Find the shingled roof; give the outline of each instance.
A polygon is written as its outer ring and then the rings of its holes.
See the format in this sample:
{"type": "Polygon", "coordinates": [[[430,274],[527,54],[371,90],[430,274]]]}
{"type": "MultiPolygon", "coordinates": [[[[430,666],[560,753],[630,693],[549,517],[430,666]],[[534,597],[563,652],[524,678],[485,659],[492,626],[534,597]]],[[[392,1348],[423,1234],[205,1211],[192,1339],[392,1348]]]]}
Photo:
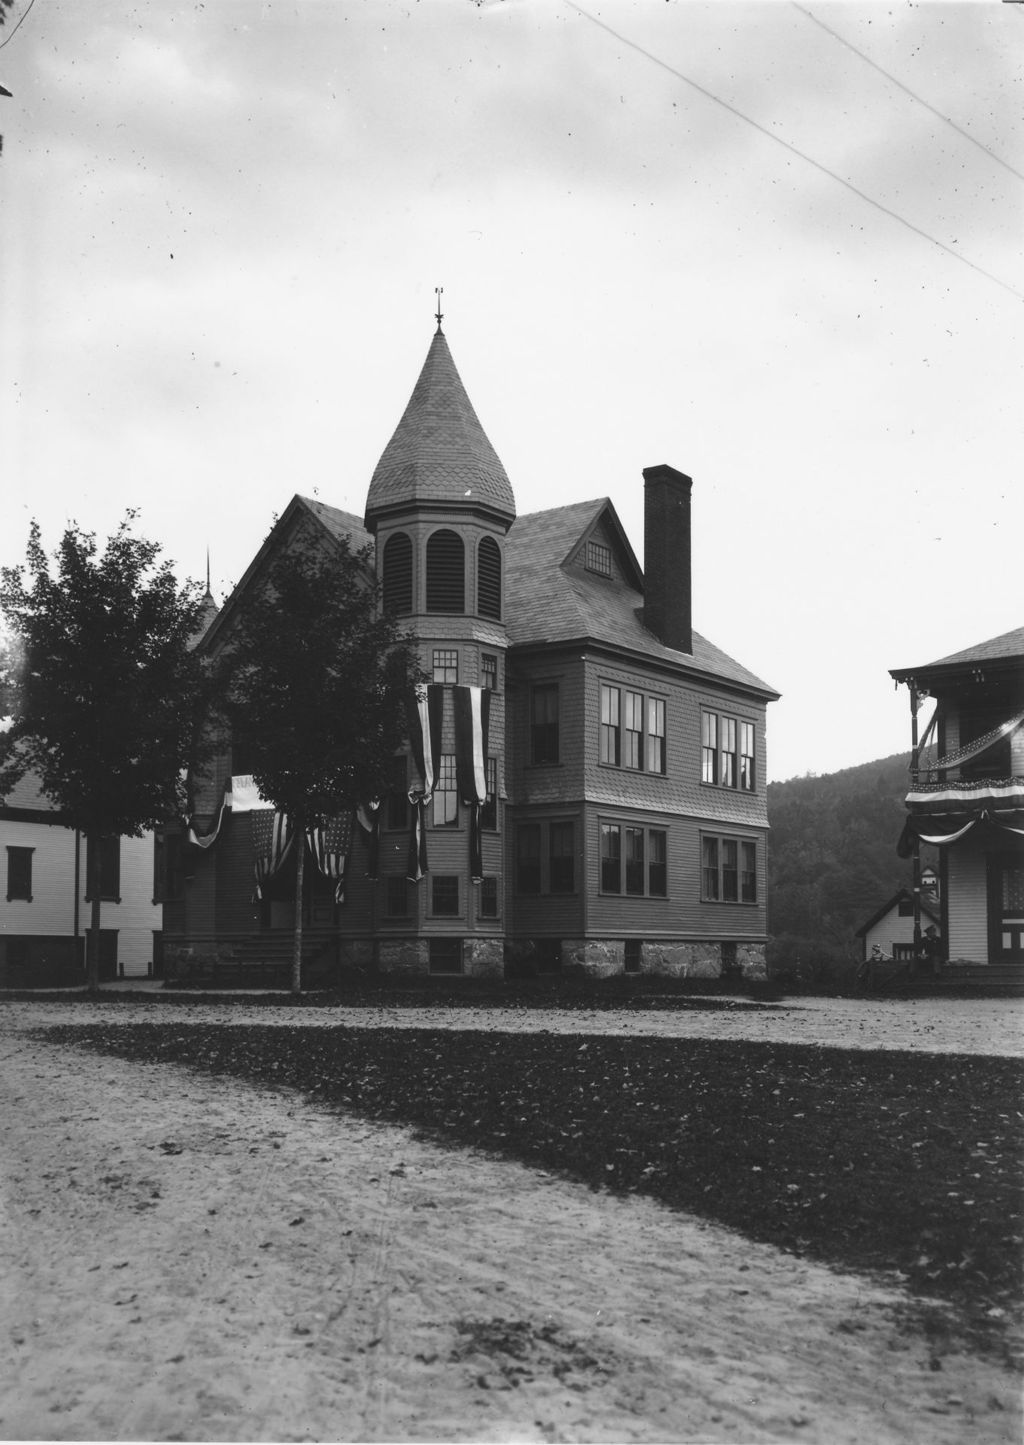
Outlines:
{"type": "Polygon", "coordinates": [[[643,593],[623,583],[592,575],[579,568],[564,565],[582,535],[605,510],[615,528],[620,526],[612,504],[606,497],[522,516],[512,526],[506,544],[506,613],[509,642],[514,645],[534,645],[592,640],[667,663],[776,698],[779,693],[694,631],[692,655],[666,647],[642,624],[643,593]]]}
{"type": "Polygon", "coordinates": [[[404,413],[373,474],[366,502],[366,525],[371,528],[376,514],[382,510],[418,502],[433,502],[483,505],[511,521],[515,516],[515,499],[507,474],[478,419],[455,366],[444,335],[439,329],[433,338],[428,355],[404,413]]]}
{"type": "Polygon", "coordinates": [[[890,675],[898,681],[906,680],[917,674],[923,674],[938,669],[955,668],[974,664],[1010,662],[1024,658],[1024,626],[982,642],[932,662],[912,668],[890,669],[890,675]]]}

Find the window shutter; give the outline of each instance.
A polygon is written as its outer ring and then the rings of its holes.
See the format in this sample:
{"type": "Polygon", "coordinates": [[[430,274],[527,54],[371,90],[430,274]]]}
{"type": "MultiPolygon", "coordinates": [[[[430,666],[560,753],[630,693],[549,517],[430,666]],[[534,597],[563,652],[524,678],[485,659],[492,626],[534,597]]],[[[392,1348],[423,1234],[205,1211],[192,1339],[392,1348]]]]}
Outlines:
{"type": "Polygon", "coordinates": [[[478,551],[478,612],[482,616],[500,621],[502,615],[501,578],[501,560],[500,549],[493,538],[487,536],[481,540],[478,551]]]}
{"type": "Polygon", "coordinates": [[[406,533],[396,533],[387,540],[383,554],[383,603],[385,612],[396,614],[407,614],[413,612],[413,565],[412,542],[406,533]]]}
{"type": "Polygon", "coordinates": [[[461,536],[450,530],[442,530],[432,534],[427,543],[426,555],[427,571],[426,604],[428,613],[460,613],[465,611],[465,579],[464,546],[461,536]]]}

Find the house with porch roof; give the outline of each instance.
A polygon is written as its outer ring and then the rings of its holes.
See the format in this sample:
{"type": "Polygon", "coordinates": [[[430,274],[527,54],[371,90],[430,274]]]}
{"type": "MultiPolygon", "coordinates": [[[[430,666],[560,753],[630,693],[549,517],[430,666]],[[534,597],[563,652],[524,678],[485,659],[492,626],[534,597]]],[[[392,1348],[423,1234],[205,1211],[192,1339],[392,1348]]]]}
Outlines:
{"type": "MultiPolygon", "coordinates": [[[[439,322],[411,398],[370,480],[361,519],[304,496],[294,497],[199,645],[213,656],[230,641],[232,621],[281,551],[302,537],[369,548],[383,603],[413,635],[428,678],[405,752],[395,760],[395,789],[358,823],[335,819],[330,868],[306,870],[313,880],[303,905],[310,978],[357,966],[392,973],[500,976],[507,970],[577,967],[591,975],[652,971],[678,977],[765,974],[766,709],[778,692],[693,630],[691,591],[691,479],[667,464],[644,468],[645,564],[643,569],[607,496],[519,517],[510,481],[469,400],[439,322]]],[[[164,944],[179,958],[282,958],[290,940],[294,859],[275,847],[271,815],[250,784],[243,738],[234,738],[196,787],[189,832],[165,839],[164,944]]]]}
{"type": "Polygon", "coordinates": [[[938,848],[943,936],[949,961],[978,966],[991,981],[1024,982],[1024,627],[926,664],[890,670],[896,683],[908,686],[911,707],[912,759],[906,821],[899,844],[901,855],[915,860],[915,890],[920,891],[919,855],[921,843],[938,848]],[[928,727],[921,729],[918,721],[928,698],[935,700],[928,727]]]}

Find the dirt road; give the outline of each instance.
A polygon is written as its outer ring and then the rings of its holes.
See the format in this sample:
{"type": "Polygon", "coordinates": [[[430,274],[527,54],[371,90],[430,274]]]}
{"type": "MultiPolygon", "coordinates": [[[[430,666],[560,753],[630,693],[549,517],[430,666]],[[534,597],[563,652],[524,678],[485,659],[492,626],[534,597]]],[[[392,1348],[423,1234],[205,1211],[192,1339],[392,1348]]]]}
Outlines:
{"type": "MultiPolygon", "coordinates": [[[[926,1339],[902,1332],[893,1317],[899,1290],[816,1266],[641,1199],[616,1199],[526,1168],[416,1141],[409,1131],[327,1114],[294,1094],[32,1042],[23,1029],[71,1012],[34,1004],[0,1004],[0,1097],[5,1123],[0,1202],[0,1312],[2,1316],[0,1434],[6,1439],[117,1440],[337,1440],[812,1441],[827,1445],[1020,1441],[1019,1382],[988,1360],[945,1355],[938,1370],[926,1339]]],[[[1019,1008],[1000,1004],[979,1026],[979,1037],[1018,1036],[1019,1008]]],[[[960,1038],[973,1027],[963,1011],[934,1030],[960,1038]]],[[[154,1005],[167,1023],[189,1011],[154,1005]]]]}

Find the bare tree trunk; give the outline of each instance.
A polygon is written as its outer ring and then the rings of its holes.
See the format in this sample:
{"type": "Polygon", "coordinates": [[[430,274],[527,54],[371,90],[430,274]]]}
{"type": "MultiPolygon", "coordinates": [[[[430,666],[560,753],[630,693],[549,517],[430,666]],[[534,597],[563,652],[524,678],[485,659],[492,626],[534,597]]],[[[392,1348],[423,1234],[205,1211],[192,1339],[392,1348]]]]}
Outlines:
{"type": "Polygon", "coordinates": [[[88,865],[87,891],[91,904],[90,924],[87,936],[86,958],[87,964],[87,988],[90,993],[98,992],[99,980],[99,963],[101,924],[101,875],[100,838],[98,833],[90,832],[86,836],[88,865]]]}
{"type": "Polygon", "coordinates": [[[291,989],[292,995],[300,995],[302,991],[301,975],[302,953],[303,905],[305,844],[305,828],[296,826],[295,845],[297,849],[294,933],[291,989]]]}

